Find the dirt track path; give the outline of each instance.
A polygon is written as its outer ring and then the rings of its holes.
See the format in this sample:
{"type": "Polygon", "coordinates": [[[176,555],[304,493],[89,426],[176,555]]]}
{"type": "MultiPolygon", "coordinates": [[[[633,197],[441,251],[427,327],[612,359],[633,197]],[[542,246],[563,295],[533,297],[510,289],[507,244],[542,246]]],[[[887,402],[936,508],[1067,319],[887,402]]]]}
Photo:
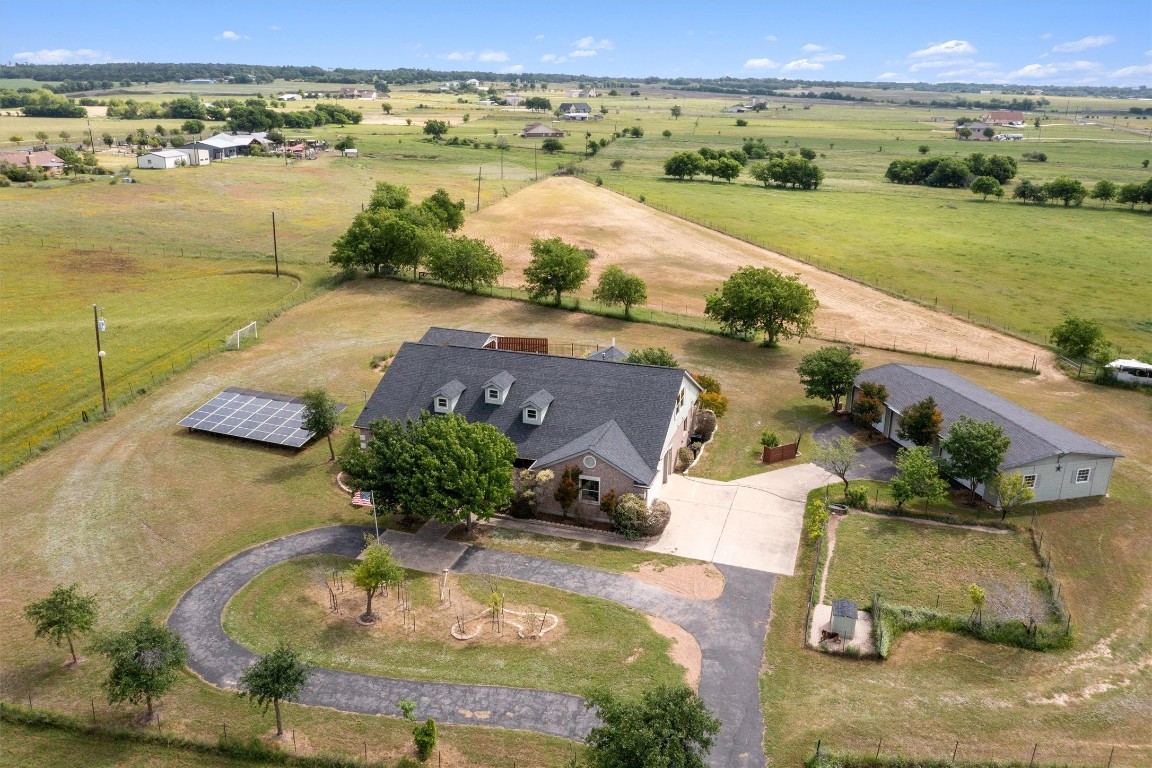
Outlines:
{"type": "Polygon", "coordinates": [[[821,305],[816,314],[817,336],[869,346],[948,356],[979,362],[1031,367],[1034,360],[1043,373],[1056,372],[1051,354],[1038,346],[887,295],[853,281],[653,209],[624,196],[567,176],[544,180],[468,218],[463,233],[486,240],[503,255],[507,269],[506,284],[519,284],[521,270],[528,264],[531,239],[558,236],[576,245],[596,249],[592,278],[580,294],[588,298],[601,270],[612,263],[643,274],[648,282],[650,306],[698,316],[703,314],[705,295],[743,265],[770,266],[786,273],[798,273],[803,281],[815,289],[821,305]]]}

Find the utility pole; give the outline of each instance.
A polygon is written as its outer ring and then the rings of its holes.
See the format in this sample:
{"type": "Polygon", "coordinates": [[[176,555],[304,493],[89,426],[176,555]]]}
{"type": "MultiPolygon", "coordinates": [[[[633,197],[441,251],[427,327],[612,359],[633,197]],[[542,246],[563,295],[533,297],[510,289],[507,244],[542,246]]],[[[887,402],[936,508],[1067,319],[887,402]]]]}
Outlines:
{"type": "Polygon", "coordinates": [[[108,409],[105,381],[102,361],[106,353],[101,349],[100,333],[103,322],[99,317],[99,311],[97,305],[93,304],[94,322],[99,374],[101,391],[103,412],[107,415],[108,409]]]}
{"type": "Polygon", "coordinates": [[[480,205],[480,193],[481,189],[482,169],[480,165],[478,175],[477,188],[476,211],[479,211],[480,205]]]}
{"type": "Polygon", "coordinates": [[[94,141],[94,136],[91,125],[90,118],[87,121],[88,130],[90,139],[90,149],[94,155],[96,151],[94,141]]]}
{"type": "Polygon", "coordinates": [[[276,227],[276,220],[275,213],[273,210],[272,215],[272,229],[274,248],[275,275],[277,279],[279,277],[278,258],[278,245],[276,227]]]}
{"type": "Polygon", "coordinates": [[[538,141],[534,145],[534,164],[535,180],[538,180],[538,166],[537,157],[538,141]]]}

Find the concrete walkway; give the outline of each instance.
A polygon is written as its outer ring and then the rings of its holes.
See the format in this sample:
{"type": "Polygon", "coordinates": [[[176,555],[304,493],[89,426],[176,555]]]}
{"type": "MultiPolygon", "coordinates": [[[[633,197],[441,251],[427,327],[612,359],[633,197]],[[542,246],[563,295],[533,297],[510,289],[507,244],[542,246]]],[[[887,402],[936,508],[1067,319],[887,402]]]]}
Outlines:
{"type": "MultiPolygon", "coordinates": [[[[427,530],[415,535],[390,531],[382,535],[401,562],[433,564],[437,573],[456,547],[466,547],[449,568],[456,572],[490,575],[541,584],[612,601],[677,623],[697,639],[703,658],[700,693],[723,725],[709,759],[709,765],[740,768],[765,766],[762,717],[759,706],[759,675],[774,577],[768,573],[721,565],[727,586],[719,599],[706,602],[687,599],[620,574],[441,540],[444,530],[427,530]]],[[[317,668],[300,703],[368,714],[398,715],[395,703],[403,697],[418,702],[417,717],[432,717],[443,723],[500,726],[581,740],[597,721],[578,696],[526,689],[409,681],[317,668]]],[[[340,526],[311,530],[265,543],[240,553],[219,566],[183,596],[167,622],[189,645],[189,666],[209,684],[233,689],[243,669],[258,657],[229,638],[221,627],[221,615],[229,599],[254,577],[271,566],[299,556],[328,552],[353,557],[362,550],[365,528],[340,526]]]]}

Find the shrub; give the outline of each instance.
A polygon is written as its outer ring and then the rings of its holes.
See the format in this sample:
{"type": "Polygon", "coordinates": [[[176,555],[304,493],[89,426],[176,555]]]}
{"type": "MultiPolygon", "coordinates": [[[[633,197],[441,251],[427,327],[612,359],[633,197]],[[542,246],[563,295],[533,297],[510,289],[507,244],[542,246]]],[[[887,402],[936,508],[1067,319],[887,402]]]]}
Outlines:
{"type": "Polygon", "coordinates": [[[772,448],[780,446],[780,438],[774,431],[766,429],[763,432],[760,439],[761,445],[766,448],[772,448]]]}
{"type": "Polygon", "coordinates": [[[435,748],[437,736],[436,733],[436,724],[434,720],[430,718],[422,724],[418,725],[413,728],[413,737],[419,758],[426,761],[435,748]]]}
{"type": "Polygon", "coordinates": [[[737,127],[745,127],[748,125],[748,121],[744,119],[737,119],[735,123],[737,127]]]}
{"type": "Polygon", "coordinates": [[[695,380],[702,388],[706,392],[711,392],[716,394],[720,394],[722,390],[719,382],[715,378],[703,373],[693,373],[692,375],[695,380]]]}
{"type": "Polygon", "coordinates": [[[671,517],[671,509],[667,502],[657,499],[651,505],[640,527],[640,534],[645,537],[654,537],[663,533],[671,517]]]}
{"type": "Polygon", "coordinates": [[[610,517],[615,532],[631,540],[639,539],[642,535],[641,531],[645,520],[647,509],[643,499],[635,494],[624,494],[617,499],[610,517]]]}
{"type": "Polygon", "coordinates": [[[722,418],[726,412],[728,405],[728,399],[722,394],[711,392],[705,392],[698,398],[699,407],[713,412],[717,418],[722,418]]]}
{"type": "Polygon", "coordinates": [[[710,410],[698,410],[694,418],[693,427],[693,432],[701,437],[703,442],[708,442],[712,437],[715,431],[717,424],[717,418],[714,412],[710,410]]]}
{"type": "Polygon", "coordinates": [[[619,501],[619,498],[614,488],[606,493],[601,500],[600,505],[601,512],[610,520],[614,520],[619,501]]]}
{"type": "Polygon", "coordinates": [[[849,487],[845,493],[845,501],[848,506],[852,508],[867,511],[869,507],[868,494],[866,488],[855,488],[849,487]]]}
{"type": "Polygon", "coordinates": [[[682,447],[677,451],[676,472],[681,473],[685,472],[693,462],[695,457],[691,450],[686,447],[682,447]]]}
{"type": "Polygon", "coordinates": [[[599,186],[603,186],[603,181],[602,177],[598,176],[595,179],[595,185],[599,187],[599,186]]]}

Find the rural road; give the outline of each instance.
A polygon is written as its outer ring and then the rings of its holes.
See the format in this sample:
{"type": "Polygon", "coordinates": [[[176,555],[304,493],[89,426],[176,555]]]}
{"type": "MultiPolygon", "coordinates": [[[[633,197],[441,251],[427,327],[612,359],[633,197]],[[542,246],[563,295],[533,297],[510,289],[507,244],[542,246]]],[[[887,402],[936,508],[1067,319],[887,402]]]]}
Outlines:
{"type": "MultiPolygon", "coordinates": [[[[759,705],[759,674],[775,576],[720,564],[726,586],[720,598],[712,601],[689,600],[624,575],[471,545],[460,554],[451,569],[459,573],[486,574],[535,583],[615,602],[678,624],[696,638],[703,655],[700,694],[723,725],[709,758],[710,765],[726,768],[757,768],[766,764],[762,743],[764,727],[759,705]]],[[[395,701],[405,698],[418,702],[417,717],[431,717],[443,723],[493,726],[534,731],[577,740],[582,739],[597,721],[578,696],[529,689],[410,681],[318,668],[299,702],[305,704],[367,714],[397,715],[395,701]]],[[[242,671],[256,660],[257,656],[225,635],[220,618],[230,598],[264,570],[284,561],[309,554],[332,553],[353,557],[361,551],[365,529],[355,526],[333,526],[306,531],[257,545],[228,559],[185,593],[168,619],[169,626],[183,637],[189,647],[189,667],[206,681],[219,687],[234,688],[242,671]]],[[[401,562],[426,561],[432,546],[427,537],[388,531],[385,537],[401,562]]],[[[445,553],[459,552],[454,542],[443,541],[445,553]]]]}

